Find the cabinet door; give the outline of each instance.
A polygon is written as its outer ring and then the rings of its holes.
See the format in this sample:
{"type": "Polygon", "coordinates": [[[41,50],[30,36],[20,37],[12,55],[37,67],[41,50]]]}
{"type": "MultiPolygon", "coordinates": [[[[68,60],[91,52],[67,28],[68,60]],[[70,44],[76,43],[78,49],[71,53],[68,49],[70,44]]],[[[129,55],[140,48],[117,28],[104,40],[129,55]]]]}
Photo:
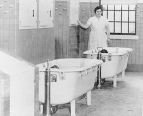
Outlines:
{"type": "Polygon", "coordinates": [[[27,0],[19,0],[19,5],[24,4],[29,1],[27,0]]]}
{"type": "Polygon", "coordinates": [[[53,0],[49,0],[49,7],[48,5],[49,16],[48,23],[49,21],[48,25],[51,27],[53,27],[53,15],[54,5],[54,1],[53,0]]]}
{"type": "Polygon", "coordinates": [[[40,0],[39,3],[39,28],[46,28],[53,27],[53,8],[54,4],[53,0],[40,0]]]}
{"type": "Polygon", "coordinates": [[[79,1],[77,0],[70,0],[70,26],[75,25],[77,25],[77,21],[79,18],[79,1]]]}
{"type": "Polygon", "coordinates": [[[37,27],[37,4],[36,0],[35,1],[33,0],[33,2],[30,0],[32,2],[29,2],[29,9],[30,13],[29,11],[29,16],[30,22],[29,20],[30,26],[30,27],[35,28],[37,27]]]}
{"type": "Polygon", "coordinates": [[[29,0],[31,1],[25,0],[21,0],[19,6],[19,29],[30,29],[38,27],[37,26],[37,4],[36,0],[29,0]]]}

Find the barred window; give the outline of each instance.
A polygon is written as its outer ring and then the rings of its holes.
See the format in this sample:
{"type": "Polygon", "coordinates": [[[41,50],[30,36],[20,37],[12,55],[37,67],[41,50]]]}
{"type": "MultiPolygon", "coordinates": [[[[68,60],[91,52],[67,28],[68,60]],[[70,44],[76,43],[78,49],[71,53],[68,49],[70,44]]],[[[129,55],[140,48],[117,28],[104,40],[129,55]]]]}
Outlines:
{"type": "Polygon", "coordinates": [[[136,5],[103,5],[103,16],[107,17],[109,21],[110,29],[111,34],[114,35],[120,34],[121,35],[136,35],[136,27],[135,29],[136,25],[136,5]]]}

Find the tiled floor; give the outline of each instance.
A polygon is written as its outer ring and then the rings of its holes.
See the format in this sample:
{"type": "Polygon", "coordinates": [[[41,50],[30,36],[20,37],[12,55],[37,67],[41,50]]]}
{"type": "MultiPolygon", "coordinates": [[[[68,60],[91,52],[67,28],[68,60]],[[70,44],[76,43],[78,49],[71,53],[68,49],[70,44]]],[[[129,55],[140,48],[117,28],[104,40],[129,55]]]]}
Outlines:
{"type": "MultiPolygon", "coordinates": [[[[133,72],[126,72],[126,77],[124,82],[122,81],[118,81],[117,86],[118,86],[117,88],[113,88],[112,86],[112,82],[111,80],[107,80],[100,90],[98,89],[94,89],[92,92],[92,104],[91,106],[87,106],[86,104],[86,100],[84,99],[76,102],[76,115],[79,116],[143,116],[142,114],[143,96],[143,73],[133,72]]],[[[51,116],[70,116],[69,109],[68,111],[69,105],[66,105],[60,109],[54,114],[51,116]]]]}

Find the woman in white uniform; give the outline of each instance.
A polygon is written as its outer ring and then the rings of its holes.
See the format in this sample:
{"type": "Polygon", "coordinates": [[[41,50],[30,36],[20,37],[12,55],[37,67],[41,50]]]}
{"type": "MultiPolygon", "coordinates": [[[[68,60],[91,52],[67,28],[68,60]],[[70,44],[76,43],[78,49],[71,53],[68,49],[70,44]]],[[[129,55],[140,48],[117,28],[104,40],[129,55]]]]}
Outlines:
{"type": "Polygon", "coordinates": [[[82,28],[86,29],[90,27],[91,29],[91,33],[90,31],[88,46],[88,50],[95,49],[98,47],[107,47],[110,40],[110,35],[109,24],[107,18],[102,16],[102,11],[103,13],[102,7],[98,6],[94,9],[95,15],[95,16],[89,18],[86,24],[84,24],[86,25],[82,24],[79,20],[78,23],[82,28]]]}

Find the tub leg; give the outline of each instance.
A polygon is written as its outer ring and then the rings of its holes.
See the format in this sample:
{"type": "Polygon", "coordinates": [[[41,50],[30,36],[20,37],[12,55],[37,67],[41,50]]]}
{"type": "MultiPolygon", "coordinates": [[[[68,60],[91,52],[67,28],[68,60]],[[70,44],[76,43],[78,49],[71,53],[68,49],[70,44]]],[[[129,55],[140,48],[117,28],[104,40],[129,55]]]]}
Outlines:
{"type": "Polygon", "coordinates": [[[71,110],[71,116],[76,116],[75,111],[75,100],[74,100],[70,102],[71,108],[70,112],[71,110]]]}
{"type": "Polygon", "coordinates": [[[90,91],[88,92],[87,93],[87,105],[91,105],[91,91],[90,91]]]}
{"type": "Polygon", "coordinates": [[[40,110],[40,114],[43,114],[43,105],[44,104],[40,103],[39,110],[40,110]]]}
{"type": "Polygon", "coordinates": [[[97,84],[98,82],[97,88],[100,89],[101,87],[101,66],[99,66],[99,70],[97,72],[97,84]]]}
{"type": "Polygon", "coordinates": [[[117,75],[113,77],[113,87],[117,87],[117,75]]]}
{"type": "Polygon", "coordinates": [[[124,81],[125,77],[125,69],[122,73],[122,81],[124,81]]]}

